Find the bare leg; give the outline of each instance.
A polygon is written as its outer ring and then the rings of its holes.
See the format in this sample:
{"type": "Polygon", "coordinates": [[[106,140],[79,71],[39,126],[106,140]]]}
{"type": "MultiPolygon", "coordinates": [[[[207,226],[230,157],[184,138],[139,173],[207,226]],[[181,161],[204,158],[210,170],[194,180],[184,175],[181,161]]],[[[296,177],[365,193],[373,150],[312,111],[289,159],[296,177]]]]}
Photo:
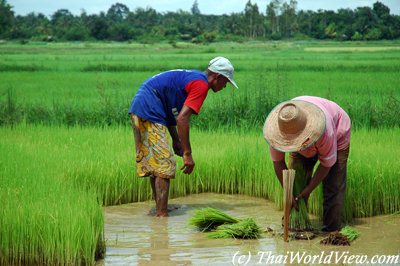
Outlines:
{"type": "Polygon", "coordinates": [[[153,198],[155,201],[157,205],[156,191],[155,184],[155,179],[157,179],[153,176],[150,176],[150,181],[153,194],[153,198]]]}
{"type": "Polygon", "coordinates": [[[170,181],[171,180],[157,177],[155,179],[156,209],[157,217],[167,217],[168,215],[168,201],[169,189],[170,181]]]}

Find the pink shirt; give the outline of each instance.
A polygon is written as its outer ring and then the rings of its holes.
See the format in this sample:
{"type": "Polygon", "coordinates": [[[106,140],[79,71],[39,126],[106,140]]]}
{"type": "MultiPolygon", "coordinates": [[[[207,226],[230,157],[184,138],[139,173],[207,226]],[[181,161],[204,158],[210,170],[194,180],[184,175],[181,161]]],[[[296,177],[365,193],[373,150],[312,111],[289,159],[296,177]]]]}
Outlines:
{"type": "MultiPolygon", "coordinates": [[[[340,106],[333,102],[319,97],[307,96],[302,96],[292,99],[295,100],[301,100],[315,104],[322,109],[326,117],[326,129],[322,136],[315,144],[304,150],[297,152],[307,158],[311,158],[318,154],[318,158],[322,166],[329,167],[333,166],[337,159],[337,151],[346,149],[350,145],[351,125],[351,120],[347,114],[340,106]]],[[[280,161],[284,159],[284,153],[276,150],[270,147],[270,153],[273,161],[280,161]]]]}

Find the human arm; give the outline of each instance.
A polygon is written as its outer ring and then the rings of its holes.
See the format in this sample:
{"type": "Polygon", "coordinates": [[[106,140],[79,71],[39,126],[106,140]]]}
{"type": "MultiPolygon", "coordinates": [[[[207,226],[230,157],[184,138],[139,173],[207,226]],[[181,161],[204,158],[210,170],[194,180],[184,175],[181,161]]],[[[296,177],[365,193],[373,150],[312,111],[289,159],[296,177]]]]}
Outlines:
{"type": "Polygon", "coordinates": [[[283,187],[283,170],[287,170],[287,166],[285,161],[284,159],[279,161],[274,161],[273,164],[276,175],[282,187],[283,187]]]}
{"type": "Polygon", "coordinates": [[[319,164],[310,182],[296,198],[296,201],[301,198],[307,200],[311,192],[319,185],[329,172],[331,168],[332,167],[327,167],[320,164],[319,164]]]}
{"type": "Polygon", "coordinates": [[[283,187],[283,175],[282,171],[288,169],[285,160],[285,153],[277,150],[271,147],[270,145],[269,151],[271,159],[272,159],[275,172],[276,175],[282,187],[283,187]]]}
{"type": "Polygon", "coordinates": [[[171,136],[173,144],[173,147],[175,154],[181,157],[183,156],[183,152],[181,142],[177,131],[176,126],[168,126],[168,130],[171,136]]]}
{"type": "Polygon", "coordinates": [[[184,105],[177,117],[176,119],[177,123],[178,135],[181,143],[183,154],[183,160],[184,164],[182,168],[180,169],[186,174],[190,174],[193,170],[195,165],[194,161],[192,157],[192,152],[190,144],[189,133],[190,121],[190,117],[194,112],[193,110],[185,105],[184,105]]]}
{"type": "Polygon", "coordinates": [[[331,124],[327,124],[327,128],[325,132],[321,137],[316,143],[315,145],[318,152],[318,156],[319,164],[311,179],[309,183],[297,197],[298,198],[303,198],[307,200],[312,191],[318,186],[327,175],[332,167],[335,163],[337,159],[337,141],[336,136],[331,128],[334,126],[328,126],[331,124]]]}

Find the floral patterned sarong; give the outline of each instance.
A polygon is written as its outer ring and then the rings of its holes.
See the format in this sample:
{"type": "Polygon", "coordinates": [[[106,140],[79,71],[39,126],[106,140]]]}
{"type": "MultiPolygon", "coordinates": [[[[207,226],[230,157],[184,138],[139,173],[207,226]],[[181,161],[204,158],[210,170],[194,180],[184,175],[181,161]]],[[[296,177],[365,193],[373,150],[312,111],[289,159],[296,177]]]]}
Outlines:
{"type": "Polygon", "coordinates": [[[137,173],[139,177],[154,176],[164,178],[175,178],[176,162],[172,148],[169,140],[167,131],[168,131],[167,127],[161,124],[151,122],[143,119],[135,115],[131,114],[132,124],[135,139],[136,151],[136,161],[137,173]]]}

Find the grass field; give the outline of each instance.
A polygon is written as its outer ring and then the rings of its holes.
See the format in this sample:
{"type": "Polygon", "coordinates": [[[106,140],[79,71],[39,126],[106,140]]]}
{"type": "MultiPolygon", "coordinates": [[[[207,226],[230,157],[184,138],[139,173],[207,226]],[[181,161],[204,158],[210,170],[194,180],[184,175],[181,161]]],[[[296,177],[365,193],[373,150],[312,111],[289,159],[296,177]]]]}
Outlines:
{"type": "MultiPolygon", "coordinates": [[[[179,43],[174,47],[168,44],[146,45],[138,44],[90,43],[52,44],[34,43],[23,45],[8,43],[0,44],[0,202],[3,207],[0,211],[0,264],[93,264],[104,250],[102,206],[147,200],[152,197],[148,179],[138,179],[135,175],[133,135],[128,123],[127,109],[136,90],[144,79],[163,70],[175,68],[189,68],[204,69],[211,58],[220,55],[230,58],[236,68],[235,79],[241,89],[236,90],[228,86],[222,93],[209,95],[199,116],[193,119],[192,144],[196,168],[191,176],[178,174],[171,187],[171,197],[203,192],[236,193],[268,198],[276,203],[277,209],[282,207],[282,191],[274,174],[261,128],[268,113],[275,104],[298,95],[314,95],[329,98],[339,103],[351,116],[354,129],[350,151],[347,197],[344,216],[348,222],[353,218],[400,212],[400,167],[398,160],[400,137],[400,77],[400,42],[350,43],[312,42],[280,42],[254,43],[220,43],[205,46],[179,43]]],[[[321,192],[319,187],[310,197],[309,212],[322,216],[321,192]]]]}
{"type": "Polygon", "coordinates": [[[271,108],[279,102],[300,95],[316,95],[334,100],[351,114],[354,127],[375,127],[400,126],[400,119],[391,115],[392,111],[400,111],[400,95],[398,74],[400,70],[400,51],[398,42],[367,43],[350,43],[338,44],[327,42],[293,42],[260,43],[256,42],[244,44],[224,43],[204,46],[200,45],[178,44],[176,48],[168,44],[149,45],[129,44],[30,44],[26,45],[4,44],[0,46],[0,77],[2,81],[0,85],[0,124],[7,124],[25,119],[29,123],[98,125],[128,123],[125,115],[132,97],[144,79],[164,70],[179,68],[205,69],[209,60],[219,54],[230,58],[236,68],[235,77],[240,87],[239,91],[228,88],[217,95],[209,95],[195,126],[214,128],[221,125],[246,126],[260,126],[271,108]],[[19,111],[17,115],[12,113],[14,105],[19,111]],[[386,109],[389,104],[390,112],[386,109]],[[11,108],[6,105],[12,103],[11,108]]]}

